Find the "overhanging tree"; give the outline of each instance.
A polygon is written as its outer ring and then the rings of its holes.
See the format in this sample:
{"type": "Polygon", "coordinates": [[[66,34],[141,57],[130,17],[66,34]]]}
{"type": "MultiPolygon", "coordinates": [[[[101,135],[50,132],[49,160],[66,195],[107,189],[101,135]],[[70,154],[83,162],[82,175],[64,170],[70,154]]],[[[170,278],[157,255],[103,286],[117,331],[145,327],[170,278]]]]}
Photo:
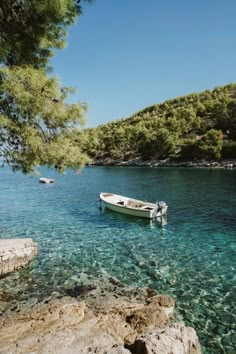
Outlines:
{"type": "Polygon", "coordinates": [[[85,105],[78,102],[74,104],[67,104],[66,99],[73,89],[61,87],[57,79],[47,76],[49,68],[48,64],[55,48],[62,48],[65,42],[68,26],[72,24],[81,13],[80,1],[70,0],[11,0],[0,3],[0,61],[1,65],[0,70],[0,155],[2,162],[10,165],[14,170],[19,169],[26,173],[31,172],[36,166],[43,165],[55,167],[61,171],[68,167],[75,167],[87,161],[86,155],[81,152],[81,146],[75,143],[75,133],[83,124],[83,117],[85,105]]]}
{"type": "MultiPolygon", "coordinates": [[[[0,2],[0,61],[6,65],[32,65],[35,67],[45,67],[52,56],[54,48],[61,49],[65,46],[68,27],[74,23],[77,17],[81,15],[82,9],[79,0],[8,0],[0,2]]],[[[83,0],[89,2],[93,0],[83,0]]]]}
{"type": "Polygon", "coordinates": [[[67,88],[61,89],[57,80],[46,76],[43,70],[36,69],[29,67],[24,68],[18,67],[0,68],[0,155],[4,160],[15,169],[20,169],[24,172],[31,172],[35,166],[42,165],[53,166],[61,170],[67,167],[75,167],[86,162],[86,156],[82,154],[80,146],[73,143],[74,131],[78,129],[78,126],[83,124],[83,114],[86,106],[77,103],[68,105],[64,102],[71,90],[67,88]]]}

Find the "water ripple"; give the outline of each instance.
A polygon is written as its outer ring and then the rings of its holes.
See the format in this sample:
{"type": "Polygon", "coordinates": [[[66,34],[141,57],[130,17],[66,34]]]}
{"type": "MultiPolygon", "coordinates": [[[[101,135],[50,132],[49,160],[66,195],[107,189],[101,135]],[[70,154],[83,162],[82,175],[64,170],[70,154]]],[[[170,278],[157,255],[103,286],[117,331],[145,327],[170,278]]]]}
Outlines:
{"type": "Polygon", "coordinates": [[[56,182],[53,186],[40,185],[36,178],[18,173],[14,174],[7,169],[1,170],[0,179],[1,192],[0,197],[0,238],[31,237],[38,242],[38,254],[28,266],[0,281],[1,300],[2,304],[14,301],[26,301],[36,302],[47,297],[56,292],[61,293],[70,286],[83,283],[91,283],[97,278],[106,276],[116,278],[125,284],[135,286],[148,286],[162,293],[168,293],[177,299],[178,316],[182,317],[187,324],[195,327],[207,353],[232,353],[235,346],[234,334],[236,321],[235,315],[236,223],[236,188],[235,183],[236,171],[219,170],[161,169],[135,168],[114,168],[85,168],[79,176],[70,171],[65,175],[59,176],[49,170],[43,170],[43,174],[50,178],[54,178],[56,182]],[[98,198],[100,191],[109,191],[150,201],[165,200],[169,206],[168,223],[163,227],[156,221],[143,220],[116,214],[100,208],[98,198]]]}

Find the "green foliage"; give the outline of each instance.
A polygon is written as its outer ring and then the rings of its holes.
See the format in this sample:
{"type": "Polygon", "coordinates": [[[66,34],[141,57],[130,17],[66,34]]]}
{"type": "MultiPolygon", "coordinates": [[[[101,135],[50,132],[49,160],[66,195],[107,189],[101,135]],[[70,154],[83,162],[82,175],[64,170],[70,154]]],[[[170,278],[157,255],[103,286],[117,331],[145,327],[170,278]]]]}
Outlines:
{"type": "Polygon", "coordinates": [[[64,102],[71,90],[69,89],[61,89],[57,80],[53,78],[48,78],[43,70],[36,69],[28,67],[15,67],[7,68],[1,67],[0,72],[0,155],[14,169],[21,169],[25,172],[31,172],[34,167],[39,165],[56,166],[60,171],[68,167],[75,167],[83,163],[87,160],[79,145],[74,143],[72,132],[77,131],[79,126],[83,124],[83,115],[85,107],[77,103],[69,105],[64,102]]]}
{"type": "Polygon", "coordinates": [[[212,129],[205,134],[199,142],[198,145],[199,149],[203,152],[203,156],[205,156],[210,159],[214,158],[218,159],[221,157],[222,143],[222,132],[218,130],[212,129]]]}
{"type": "Polygon", "coordinates": [[[198,145],[198,141],[195,139],[188,138],[190,139],[185,139],[185,140],[181,147],[181,159],[184,160],[190,160],[203,157],[199,149],[198,145]]]}
{"type": "Polygon", "coordinates": [[[97,154],[91,155],[89,148],[87,153],[94,158],[105,156],[112,158],[124,155],[127,159],[139,156],[145,159],[150,159],[154,158],[161,159],[166,158],[183,159],[204,158],[209,159],[216,158],[220,158],[223,149],[223,156],[227,155],[236,158],[236,154],[229,151],[233,145],[227,147],[222,145],[222,133],[227,134],[230,141],[236,141],[236,84],[230,84],[222,87],[218,87],[211,91],[207,90],[201,93],[197,94],[196,93],[181,97],[148,107],[128,118],[109,123],[89,130],[91,138],[96,135],[97,154]]]}
{"type": "Polygon", "coordinates": [[[0,7],[0,135],[0,157],[3,163],[8,163],[14,170],[19,169],[26,173],[31,172],[35,167],[40,165],[53,166],[62,171],[67,167],[76,167],[89,160],[82,148],[84,138],[80,133],[80,128],[83,123],[83,114],[86,107],[81,103],[65,104],[68,95],[74,91],[70,88],[61,87],[57,79],[45,75],[49,70],[48,63],[53,54],[53,50],[63,48],[65,44],[68,26],[73,24],[82,11],[79,0],[8,0],[1,2],[0,7]]]}
{"type": "Polygon", "coordinates": [[[228,159],[229,158],[235,158],[236,156],[236,141],[234,141],[230,140],[232,141],[227,141],[223,142],[222,151],[222,158],[228,159]]]}
{"type": "Polygon", "coordinates": [[[1,1],[0,8],[0,62],[6,65],[32,65],[35,67],[45,67],[53,54],[52,49],[54,48],[59,49],[63,48],[65,44],[68,26],[72,25],[81,13],[80,1],[72,0],[52,0],[48,1],[42,0],[9,0],[5,1],[1,1]]]}

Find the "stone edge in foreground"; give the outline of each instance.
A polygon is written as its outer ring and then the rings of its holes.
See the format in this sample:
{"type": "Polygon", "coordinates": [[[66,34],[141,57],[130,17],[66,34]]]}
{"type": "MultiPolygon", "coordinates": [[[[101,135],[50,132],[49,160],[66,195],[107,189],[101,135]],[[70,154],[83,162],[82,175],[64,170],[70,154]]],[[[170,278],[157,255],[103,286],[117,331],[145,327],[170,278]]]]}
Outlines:
{"type": "Polygon", "coordinates": [[[5,275],[27,264],[37,253],[37,243],[30,238],[25,238],[23,239],[4,239],[0,240],[0,277],[5,275]]]}

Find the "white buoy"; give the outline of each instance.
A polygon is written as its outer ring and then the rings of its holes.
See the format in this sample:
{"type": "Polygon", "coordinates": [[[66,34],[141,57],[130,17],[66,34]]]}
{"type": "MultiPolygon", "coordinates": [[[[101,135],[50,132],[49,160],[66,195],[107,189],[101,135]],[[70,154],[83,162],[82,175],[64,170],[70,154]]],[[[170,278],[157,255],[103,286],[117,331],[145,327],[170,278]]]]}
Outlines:
{"type": "Polygon", "coordinates": [[[40,178],[39,181],[41,183],[47,184],[54,183],[54,179],[44,178],[40,178]]]}

